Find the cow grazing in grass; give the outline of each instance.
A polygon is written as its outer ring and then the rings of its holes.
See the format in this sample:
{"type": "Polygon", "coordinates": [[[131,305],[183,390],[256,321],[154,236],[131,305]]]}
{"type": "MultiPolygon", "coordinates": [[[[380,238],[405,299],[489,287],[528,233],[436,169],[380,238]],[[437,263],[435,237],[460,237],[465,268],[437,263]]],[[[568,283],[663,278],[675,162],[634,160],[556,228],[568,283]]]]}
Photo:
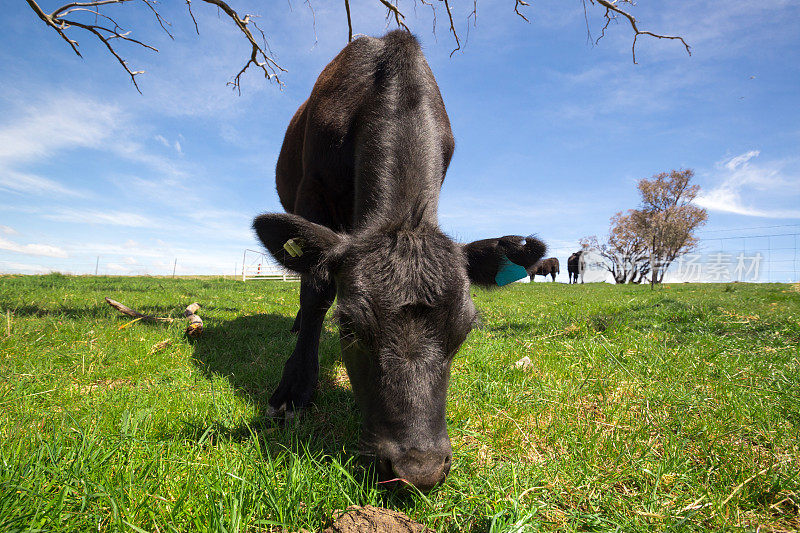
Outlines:
{"type": "Polygon", "coordinates": [[[584,284],[584,273],[586,268],[585,257],[586,252],[583,249],[570,255],[567,262],[569,280],[570,284],[578,282],[578,276],[580,276],[580,282],[584,284]]]}
{"type": "Polygon", "coordinates": [[[321,73],[307,101],[301,105],[289,124],[276,168],[277,191],[287,214],[262,214],[252,225],[269,252],[284,266],[302,274],[297,345],[284,366],[282,379],[269,401],[271,415],[289,414],[309,404],[318,381],[318,348],[323,319],[335,296],[343,358],[363,419],[362,452],[375,459],[381,478],[400,478],[425,491],[444,479],[451,465],[451,447],[447,432],[445,409],[451,361],[476,321],[476,311],[470,296],[470,282],[486,286],[505,283],[511,270],[515,280],[542,257],[546,248],[538,239],[509,236],[458,245],[439,229],[437,212],[440,189],[454,149],[454,139],[438,86],[414,36],[397,30],[381,38],[362,37],[348,44],[321,73]]]}
{"type": "Polygon", "coordinates": [[[554,257],[544,259],[538,262],[530,272],[530,281],[533,282],[536,275],[547,277],[548,275],[552,277],[552,281],[555,282],[556,275],[560,273],[560,268],[558,259],[554,257]]]}

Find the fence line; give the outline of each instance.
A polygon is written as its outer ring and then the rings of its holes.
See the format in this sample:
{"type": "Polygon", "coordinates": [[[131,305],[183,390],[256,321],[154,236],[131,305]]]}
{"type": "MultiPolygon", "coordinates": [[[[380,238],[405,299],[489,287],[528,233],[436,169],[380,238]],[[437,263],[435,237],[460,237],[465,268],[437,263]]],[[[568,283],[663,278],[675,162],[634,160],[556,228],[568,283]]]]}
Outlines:
{"type": "MultiPolygon", "coordinates": [[[[762,233],[700,238],[696,250],[672,264],[664,281],[719,281],[800,282],[800,256],[797,251],[800,244],[800,232],[762,233]]],[[[91,256],[73,260],[57,258],[40,258],[36,264],[7,260],[12,254],[0,255],[0,273],[41,274],[52,272],[79,275],[135,275],[154,276],[211,275],[245,280],[263,273],[262,278],[291,279],[282,268],[263,252],[256,250],[246,250],[243,257],[229,257],[229,267],[218,266],[226,262],[226,257],[216,265],[199,265],[180,258],[164,258],[148,262],[136,257],[105,259],[101,256],[91,256]]],[[[573,249],[555,249],[551,254],[559,259],[561,271],[556,280],[567,282],[567,256],[580,248],[577,244],[573,249]]],[[[605,271],[600,270],[586,281],[601,281],[610,277],[605,271]]],[[[780,225],[773,228],[792,227],[796,225],[780,225]]]]}

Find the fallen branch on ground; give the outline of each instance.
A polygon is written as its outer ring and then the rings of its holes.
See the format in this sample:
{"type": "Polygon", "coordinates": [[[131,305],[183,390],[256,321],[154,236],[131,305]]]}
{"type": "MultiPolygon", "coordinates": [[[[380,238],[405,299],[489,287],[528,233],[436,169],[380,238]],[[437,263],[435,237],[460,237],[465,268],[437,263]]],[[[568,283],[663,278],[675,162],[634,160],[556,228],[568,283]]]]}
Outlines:
{"type": "Polygon", "coordinates": [[[110,298],[106,297],[105,300],[108,304],[123,314],[128,316],[146,321],[172,322],[175,319],[164,317],[159,317],[143,314],[128,307],[110,298]]]}
{"type": "MultiPolygon", "coordinates": [[[[134,318],[137,320],[172,323],[175,319],[170,317],[159,317],[151,315],[146,315],[128,307],[106,296],[105,300],[110,306],[116,309],[123,314],[134,318]]],[[[201,318],[196,313],[200,308],[200,303],[192,303],[184,309],[183,316],[189,320],[185,333],[189,336],[194,337],[198,336],[202,333],[203,327],[203,323],[201,318]]]]}

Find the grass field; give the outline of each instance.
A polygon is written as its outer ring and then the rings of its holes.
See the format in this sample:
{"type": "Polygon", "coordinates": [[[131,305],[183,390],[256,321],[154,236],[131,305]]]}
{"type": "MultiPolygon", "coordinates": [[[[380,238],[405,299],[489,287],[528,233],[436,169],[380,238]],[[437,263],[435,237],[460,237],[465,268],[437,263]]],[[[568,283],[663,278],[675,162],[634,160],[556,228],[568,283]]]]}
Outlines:
{"type": "Polygon", "coordinates": [[[49,276],[0,278],[0,531],[275,531],[318,530],[330,523],[333,511],[353,504],[392,507],[438,531],[615,531],[670,530],[792,531],[800,528],[800,291],[791,285],[672,285],[653,291],[641,286],[518,284],[495,291],[472,290],[484,324],[470,335],[454,362],[447,420],[454,450],[453,470],[445,483],[428,494],[392,494],[375,488],[373,474],[355,458],[359,418],[338,353],[337,326],[326,321],[321,348],[322,378],[314,405],[292,424],[278,425],[260,417],[296,338],[288,332],[298,305],[298,284],[192,279],[49,276]],[[171,324],[132,323],[102,302],[106,295],[146,313],[177,316],[189,302],[201,302],[206,329],[196,341],[183,337],[183,321],[171,324]],[[528,355],[533,367],[517,370],[513,363],[528,355]]]}

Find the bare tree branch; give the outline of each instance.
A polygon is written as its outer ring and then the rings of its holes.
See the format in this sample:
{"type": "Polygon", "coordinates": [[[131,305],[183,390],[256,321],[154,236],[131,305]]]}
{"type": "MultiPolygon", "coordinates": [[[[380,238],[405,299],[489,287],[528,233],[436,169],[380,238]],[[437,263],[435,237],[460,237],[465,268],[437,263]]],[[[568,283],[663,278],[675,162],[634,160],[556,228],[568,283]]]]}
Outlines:
{"type": "MultiPolygon", "coordinates": [[[[38,4],[39,0],[25,0],[40,19],[66,41],[75,53],[82,57],[77,40],[73,39],[69,29],[81,29],[91,34],[101,42],[128,74],[135,88],[140,92],[136,77],[145,71],[131,69],[116,47],[121,40],[158,52],[155,47],[132,37],[112,16],[100,12],[101,7],[126,4],[144,4],[152,14],[163,31],[172,39],[171,24],[159,13],[158,0],[89,0],[68,2],[48,14],[38,4]],[[85,22],[85,15],[94,15],[94,23],[85,22]]],[[[282,86],[279,73],[287,71],[275,60],[263,30],[255,23],[253,15],[246,14],[242,17],[224,0],[198,0],[204,3],[215,6],[230,19],[251,46],[249,59],[228,84],[241,94],[241,77],[251,66],[262,71],[265,78],[282,86]],[[255,37],[252,28],[256,29],[261,35],[260,43],[255,37]]],[[[634,5],[634,0],[588,0],[592,6],[603,8],[605,22],[596,43],[603,38],[611,22],[625,17],[634,33],[632,45],[633,62],[636,63],[635,49],[638,37],[644,35],[661,39],[679,40],[691,56],[691,48],[682,37],[661,34],[639,29],[637,20],[621,4],[634,5]]],[[[378,0],[387,10],[387,19],[393,18],[398,28],[410,31],[403,13],[398,6],[398,0],[378,0]]],[[[445,7],[449,24],[449,30],[455,41],[455,46],[450,55],[462,49],[461,39],[456,29],[451,0],[438,0],[445,7]]],[[[514,0],[514,13],[527,22],[531,21],[522,9],[531,7],[530,0],[514,0]]],[[[348,29],[348,42],[352,41],[354,34],[350,0],[344,0],[348,29]]],[[[430,7],[433,15],[433,33],[436,34],[437,15],[433,0],[419,0],[422,4],[430,7]]],[[[473,0],[472,10],[467,16],[467,29],[469,33],[469,21],[471,17],[475,26],[477,17],[477,0],[473,0]]],[[[192,0],[183,0],[198,34],[199,30],[192,8],[192,0]]],[[[581,0],[583,5],[588,37],[591,41],[591,33],[589,29],[587,0],[581,0]]],[[[315,25],[315,13],[310,0],[304,0],[311,10],[315,25]]]]}
{"type": "Polygon", "coordinates": [[[443,0],[449,20],[450,24],[450,30],[454,37],[456,41],[456,48],[450,52],[450,58],[457,51],[461,49],[460,41],[454,25],[452,12],[449,4],[449,0],[443,0]]]}
{"type": "MultiPolygon", "coordinates": [[[[316,29],[316,14],[312,4],[310,0],[305,0],[305,2],[309,8],[312,16],[312,27],[315,41],[314,44],[315,48],[318,43],[318,39],[316,29]]],[[[262,35],[263,37],[263,30],[262,35]]]]}
{"type": "Polygon", "coordinates": [[[581,0],[582,2],[583,10],[587,33],[587,42],[591,42],[592,40],[591,32],[589,23],[587,6],[586,5],[586,0],[581,0]]]}
{"type": "Polygon", "coordinates": [[[71,47],[78,56],[82,57],[78,49],[78,42],[68,38],[64,32],[64,26],[60,23],[56,23],[57,19],[52,16],[45,13],[34,0],[27,0],[28,4],[45,24],[53,28],[71,47]]]}
{"type": "Polygon", "coordinates": [[[655,38],[662,39],[679,40],[684,46],[688,54],[691,56],[691,48],[681,36],[675,36],[658,34],[638,28],[636,19],[629,13],[617,6],[621,1],[625,3],[633,3],[629,0],[589,0],[593,4],[596,2],[606,8],[604,16],[606,23],[599,39],[603,37],[605,31],[612,19],[617,18],[610,13],[616,13],[628,19],[631,27],[634,31],[634,36],[632,46],[632,55],[634,64],[636,64],[635,49],[637,39],[639,35],[647,35],[655,38]]]}
{"type": "Polygon", "coordinates": [[[352,42],[353,34],[352,22],[350,8],[349,0],[344,0],[347,18],[348,28],[348,43],[352,42]]]}
{"type": "Polygon", "coordinates": [[[394,16],[395,21],[398,27],[400,27],[410,32],[410,30],[404,21],[405,15],[400,11],[398,7],[387,0],[377,0],[381,3],[387,8],[389,14],[394,16]]]}
{"type": "Polygon", "coordinates": [[[199,35],[199,30],[197,22],[192,10],[191,5],[191,0],[185,0],[186,5],[190,16],[194,24],[197,35],[199,35]]]}
{"type": "Polygon", "coordinates": [[[514,10],[517,15],[527,22],[530,23],[530,21],[523,13],[519,11],[520,6],[530,7],[529,3],[523,0],[515,0],[515,3],[514,10]]]}
{"type": "MultiPolygon", "coordinates": [[[[133,2],[144,4],[152,13],[162,30],[172,39],[175,39],[169,29],[172,25],[159,13],[156,0],[94,0],[79,2],[69,2],[59,7],[49,14],[44,11],[35,0],[26,0],[29,6],[46,25],[54,29],[70,46],[77,55],[82,57],[77,40],[70,38],[66,32],[71,28],[81,29],[95,36],[107,49],[128,74],[136,90],[141,93],[136,78],[144,70],[132,70],[116,48],[115,41],[124,41],[157,52],[157,48],[130,36],[131,31],[125,31],[120,24],[111,16],[100,12],[101,6],[119,5],[133,2]],[[87,15],[94,15],[94,23],[83,22],[84,18],[75,18],[87,15]]],[[[241,93],[240,84],[241,76],[252,65],[262,70],[266,78],[282,85],[277,73],[286,71],[274,60],[263,32],[254,22],[251,15],[239,16],[224,0],[200,0],[218,8],[232,20],[251,45],[250,58],[229,84],[241,93]],[[262,37],[262,45],[257,41],[250,29],[249,24],[258,29],[262,37]]],[[[198,34],[199,30],[191,6],[191,0],[184,0],[198,34]]]]}
{"type": "MultiPolygon", "coordinates": [[[[251,15],[246,15],[242,18],[225,2],[221,0],[201,0],[204,2],[216,6],[224,12],[235,24],[246,37],[251,45],[251,54],[249,60],[229,84],[241,93],[240,80],[243,73],[248,69],[250,65],[254,65],[262,70],[266,79],[270,80],[274,79],[280,85],[282,85],[278,77],[278,71],[285,72],[286,70],[282,67],[269,55],[264,50],[256,41],[248,27],[251,22],[251,15]]],[[[253,26],[260,30],[257,25],[253,22],[253,26]]],[[[263,47],[267,47],[265,38],[263,47]]]]}

